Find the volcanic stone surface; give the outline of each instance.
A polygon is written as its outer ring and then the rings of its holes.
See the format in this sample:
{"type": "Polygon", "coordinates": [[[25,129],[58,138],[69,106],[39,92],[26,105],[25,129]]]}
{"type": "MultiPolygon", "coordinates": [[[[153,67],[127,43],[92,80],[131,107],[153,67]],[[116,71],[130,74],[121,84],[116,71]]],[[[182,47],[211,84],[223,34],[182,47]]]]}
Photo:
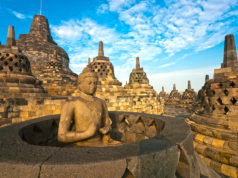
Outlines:
{"type": "Polygon", "coordinates": [[[165,103],[167,102],[169,97],[168,93],[165,92],[164,87],[162,87],[162,89],[160,93],[159,92],[159,97],[163,98],[165,103]]]}
{"type": "Polygon", "coordinates": [[[47,104],[48,101],[52,99],[43,88],[41,84],[41,81],[36,78],[32,73],[29,59],[21,53],[20,49],[15,45],[14,30],[13,26],[10,26],[9,28],[7,40],[7,46],[1,45],[0,48],[0,126],[3,125],[18,122],[32,118],[60,112],[60,106],[59,101],[65,101],[63,100],[57,100],[50,102],[55,105],[47,104]]]}
{"type": "Polygon", "coordinates": [[[92,66],[93,71],[97,73],[99,80],[96,91],[95,96],[96,96],[106,101],[109,111],[119,111],[138,112],[142,112],[152,114],[163,114],[164,103],[158,96],[158,95],[150,84],[146,74],[143,69],[140,65],[139,57],[137,57],[136,62],[136,67],[132,71],[129,78],[129,83],[123,87],[120,81],[117,80],[114,73],[114,68],[108,57],[104,57],[103,42],[100,40],[99,45],[98,56],[94,58],[92,62],[88,61],[92,66]]]}
{"type": "Polygon", "coordinates": [[[164,110],[164,104],[163,100],[160,99],[157,93],[149,83],[149,79],[147,78],[146,74],[143,69],[140,65],[139,57],[137,57],[136,60],[136,65],[135,67],[130,74],[129,83],[124,86],[126,93],[129,97],[133,98],[133,101],[132,106],[134,107],[134,111],[137,112],[143,112],[153,114],[162,114],[164,110]]]}
{"type": "Polygon", "coordinates": [[[194,145],[196,150],[206,162],[209,165],[217,171],[227,176],[234,177],[238,177],[238,106],[238,76],[237,57],[235,49],[234,35],[227,35],[225,39],[224,58],[221,69],[214,69],[214,78],[206,81],[199,93],[200,104],[197,107],[197,111],[188,119],[188,123],[190,124],[194,134],[194,145]]]}
{"type": "Polygon", "coordinates": [[[102,84],[104,80],[109,82],[109,84],[121,86],[123,84],[117,80],[114,73],[114,68],[108,57],[105,57],[104,54],[103,43],[101,40],[99,43],[98,56],[94,57],[92,62],[91,63],[92,66],[94,71],[95,72],[97,73],[99,80],[99,84],[102,84]]]}
{"type": "Polygon", "coordinates": [[[166,103],[168,105],[175,105],[179,104],[182,96],[181,95],[176,88],[176,84],[173,85],[173,90],[170,92],[169,97],[166,103]]]}
{"type": "Polygon", "coordinates": [[[51,35],[47,18],[41,15],[35,15],[32,22],[29,33],[20,35],[18,41],[17,39],[16,45],[21,49],[23,54],[27,56],[30,61],[31,65],[32,72],[35,76],[43,81],[43,86],[48,89],[49,94],[56,96],[69,95],[73,90],[69,88],[75,87],[77,80],[77,75],[69,69],[69,58],[65,50],[58,46],[54,41],[51,35]],[[49,61],[52,61],[53,58],[56,58],[60,66],[60,70],[56,71],[54,76],[48,74],[49,61]],[[62,83],[59,82],[60,79],[62,83]],[[69,87],[66,86],[69,85],[69,87]]]}
{"type": "Polygon", "coordinates": [[[193,108],[196,103],[197,98],[197,94],[191,86],[191,82],[189,79],[188,84],[188,88],[183,92],[182,96],[182,100],[180,102],[179,107],[188,108],[186,109],[193,110],[193,108]]]}
{"type": "Polygon", "coordinates": [[[110,112],[113,123],[114,136],[123,135],[118,139],[126,141],[119,146],[105,147],[76,147],[72,145],[65,145],[54,142],[57,131],[59,116],[50,116],[36,119],[0,128],[0,150],[1,154],[0,159],[0,177],[59,177],[76,177],[93,178],[116,177],[120,178],[129,177],[186,177],[192,178],[207,177],[214,178],[219,177],[217,174],[203,163],[194,151],[192,143],[192,135],[189,127],[182,119],[166,117],[161,116],[135,113],[117,112],[110,112]],[[125,131],[118,128],[126,128],[125,131]],[[126,137],[132,134],[136,136],[126,137]],[[143,134],[147,139],[141,137],[143,134]]]}

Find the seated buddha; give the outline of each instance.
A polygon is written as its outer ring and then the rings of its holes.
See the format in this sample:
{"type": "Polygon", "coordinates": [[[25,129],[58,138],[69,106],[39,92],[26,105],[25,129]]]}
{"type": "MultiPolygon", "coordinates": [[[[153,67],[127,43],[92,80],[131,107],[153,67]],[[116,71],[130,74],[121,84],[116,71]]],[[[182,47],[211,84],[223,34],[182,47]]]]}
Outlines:
{"type": "Polygon", "coordinates": [[[94,96],[96,90],[98,78],[95,72],[93,72],[90,63],[82,72],[78,77],[78,89],[75,96],[68,100],[62,107],[61,115],[59,124],[58,133],[58,141],[66,143],[75,142],[76,145],[96,145],[100,143],[108,144],[113,144],[120,143],[110,138],[109,134],[111,127],[112,122],[109,116],[107,108],[105,101],[98,98],[94,96]]]}

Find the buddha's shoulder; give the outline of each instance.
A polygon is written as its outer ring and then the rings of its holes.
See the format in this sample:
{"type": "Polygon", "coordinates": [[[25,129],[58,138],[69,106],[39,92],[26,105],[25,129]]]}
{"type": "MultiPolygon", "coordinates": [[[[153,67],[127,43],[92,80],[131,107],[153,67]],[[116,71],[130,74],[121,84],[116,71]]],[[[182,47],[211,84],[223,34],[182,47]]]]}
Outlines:
{"type": "Polygon", "coordinates": [[[99,102],[100,103],[105,104],[105,101],[103,99],[96,97],[94,97],[95,101],[99,102]]]}
{"type": "Polygon", "coordinates": [[[65,103],[65,105],[74,105],[80,102],[82,103],[83,102],[82,98],[78,97],[72,97],[68,98],[68,99],[65,103]]]}

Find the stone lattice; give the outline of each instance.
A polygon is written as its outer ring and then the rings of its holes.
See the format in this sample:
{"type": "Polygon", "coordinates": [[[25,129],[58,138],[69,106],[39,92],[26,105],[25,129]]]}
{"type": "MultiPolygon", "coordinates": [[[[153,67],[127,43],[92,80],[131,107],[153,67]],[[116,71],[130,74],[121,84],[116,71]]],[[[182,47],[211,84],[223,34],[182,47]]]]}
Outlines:
{"type": "Polygon", "coordinates": [[[158,94],[154,91],[153,87],[149,85],[149,81],[146,74],[140,66],[139,58],[137,58],[136,68],[132,70],[131,75],[130,73],[129,83],[123,87],[121,82],[116,79],[113,66],[108,57],[104,57],[103,42],[99,42],[99,47],[98,56],[94,58],[92,62],[88,61],[92,65],[93,71],[97,73],[99,80],[97,87],[96,93],[95,95],[100,98],[105,100],[107,104],[109,111],[122,111],[137,112],[141,112],[155,114],[161,114],[163,111],[163,101],[159,99],[158,94]]]}
{"type": "Polygon", "coordinates": [[[105,100],[107,103],[108,108],[109,106],[109,111],[111,108],[110,109],[111,105],[109,104],[117,100],[117,96],[120,96],[124,91],[123,86],[122,88],[122,83],[116,79],[114,72],[114,68],[112,63],[110,62],[109,57],[105,57],[104,55],[103,42],[101,41],[100,40],[99,45],[98,56],[94,57],[92,62],[88,61],[92,66],[93,71],[97,74],[98,78],[98,82],[97,89],[95,95],[96,96],[100,98],[105,100]]]}
{"type": "Polygon", "coordinates": [[[72,84],[76,86],[77,75],[69,69],[69,58],[66,52],[54,42],[50,32],[48,21],[44,16],[39,15],[35,15],[32,22],[29,34],[21,34],[16,42],[17,46],[21,49],[23,54],[27,56],[30,61],[31,65],[32,73],[37,77],[35,78],[40,78],[43,82],[43,86],[48,89],[49,94],[59,96],[65,95],[69,95],[72,91],[72,84]],[[57,62],[61,65],[61,69],[56,72],[54,76],[49,75],[49,70],[47,70],[49,66],[49,61],[52,62],[52,58],[57,58],[57,62]],[[59,82],[59,78],[61,78],[63,82],[59,82]],[[56,56],[54,55],[56,50],[56,56]]]}
{"type": "Polygon", "coordinates": [[[145,72],[144,72],[142,67],[140,67],[139,57],[137,57],[136,60],[136,66],[132,71],[130,75],[129,82],[129,83],[125,85],[126,95],[132,98],[131,103],[132,105],[130,106],[134,112],[143,112],[153,114],[159,114],[163,113],[163,104],[164,104],[163,100],[161,100],[156,92],[150,84],[145,72]]]}
{"type": "Polygon", "coordinates": [[[55,50],[53,55],[50,61],[48,63],[47,61],[47,66],[42,70],[42,74],[40,74],[38,75],[38,79],[42,80],[43,84],[42,85],[48,92],[50,95],[55,96],[59,96],[64,95],[62,96],[70,95],[76,88],[76,82],[74,76],[72,79],[72,75],[68,73],[63,70],[62,64],[57,58],[57,51],[55,50]]]}
{"type": "Polygon", "coordinates": [[[7,46],[1,45],[0,48],[0,125],[23,121],[36,117],[60,113],[61,102],[63,102],[63,99],[59,100],[52,100],[52,99],[43,88],[41,84],[42,82],[36,78],[32,75],[30,63],[27,57],[21,53],[19,49],[15,46],[14,30],[13,26],[10,26],[8,31],[7,46]],[[11,40],[9,43],[9,38],[11,40]]]}
{"type": "Polygon", "coordinates": [[[203,87],[199,92],[199,99],[200,103],[197,108],[197,111],[187,120],[191,127],[194,134],[194,142],[195,150],[199,153],[206,163],[219,172],[227,176],[234,177],[238,177],[238,74],[237,57],[234,36],[230,34],[225,37],[224,59],[220,69],[215,69],[213,79],[207,80],[203,87]]]}
{"type": "Polygon", "coordinates": [[[136,68],[134,68],[130,74],[129,83],[129,84],[133,84],[132,85],[136,83],[145,84],[149,84],[149,81],[147,77],[145,71],[144,73],[143,68],[140,67],[139,57],[137,57],[136,60],[136,68]]]}

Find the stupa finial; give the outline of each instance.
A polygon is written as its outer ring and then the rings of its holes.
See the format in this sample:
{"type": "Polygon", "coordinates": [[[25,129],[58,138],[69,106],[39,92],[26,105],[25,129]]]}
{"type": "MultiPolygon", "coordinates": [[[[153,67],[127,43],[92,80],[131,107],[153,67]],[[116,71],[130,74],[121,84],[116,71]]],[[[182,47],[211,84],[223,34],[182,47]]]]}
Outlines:
{"type": "Polygon", "coordinates": [[[98,56],[104,56],[103,43],[104,42],[100,41],[99,44],[98,56]]]}
{"type": "Polygon", "coordinates": [[[234,36],[233,34],[229,34],[225,36],[224,54],[224,57],[223,62],[221,66],[222,68],[229,67],[235,67],[233,66],[238,65],[237,56],[235,41],[234,36]]]}
{"type": "Polygon", "coordinates": [[[9,25],[8,29],[7,40],[6,45],[7,47],[16,46],[15,36],[14,27],[11,25],[9,25]]]}
{"type": "Polygon", "coordinates": [[[176,84],[173,84],[173,90],[176,90],[176,84]]]}
{"type": "Polygon", "coordinates": [[[139,57],[136,57],[136,68],[139,69],[140,67],[140,62],[139,57]]]}
{"type": "Polygon", "coordinates": [[[191,88],[191,82],[192,81],[188,80],[188,90],[192,89],[191,88]]]}

